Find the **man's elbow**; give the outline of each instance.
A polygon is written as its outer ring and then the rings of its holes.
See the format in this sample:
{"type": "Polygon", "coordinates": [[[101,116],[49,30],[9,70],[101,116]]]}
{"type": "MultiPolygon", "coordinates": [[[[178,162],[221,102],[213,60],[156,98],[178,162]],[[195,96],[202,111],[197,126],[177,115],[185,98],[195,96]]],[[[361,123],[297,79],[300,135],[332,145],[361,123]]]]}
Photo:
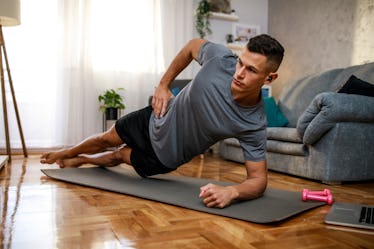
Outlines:
{"type": "Polygon", "coordinates": [[[260,177],[258,180],[258,187],[256,193],[256,198],[261,197],[264,193],[267,187],[268,179],[267,181],[267,176],[263,176],[265,177],[260,177]]]}
{"type": "Polygon", "coordinates": [[[187,43],[188,51],[190,51],[191,55],[194,60],[198,60],[198,57],[199,51],[202,45],[207,42],[207,40],[199,38],[196,38],[192,39],[187,43]]]}
{"type": "Polygon", "coordinates": [[[260,185],[260,189],[259,193],[260,192],[259,196],[262,196],[265,191],[266,190],[268,181],[267,182],[267,177],[265,177],[262,182],[261,187],[260,185]]]}

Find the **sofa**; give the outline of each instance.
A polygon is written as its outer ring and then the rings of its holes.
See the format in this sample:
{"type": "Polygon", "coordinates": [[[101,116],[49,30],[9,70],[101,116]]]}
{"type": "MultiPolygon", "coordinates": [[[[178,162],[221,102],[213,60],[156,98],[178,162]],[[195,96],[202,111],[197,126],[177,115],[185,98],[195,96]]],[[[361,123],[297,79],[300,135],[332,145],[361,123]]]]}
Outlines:
{"type": "MultiPolygon", "coordinates": [[[[268,169],[296,176],[321,181],[328,184],[337,184],[349,181],[362,181],[374,179],[374,97],[372,97],[374,84],[374,63],[335,69],[307,76],[291,82],[284,87],[279,97],[277,105],[277,113],[288,121],[285,127],[267,127],[267,150],[266,154],[268,169]]],[[[231,138],[221,141],[219,149],[219,155],[225,159],[244,163],[243,154],[237,139],[231,138]]]]}

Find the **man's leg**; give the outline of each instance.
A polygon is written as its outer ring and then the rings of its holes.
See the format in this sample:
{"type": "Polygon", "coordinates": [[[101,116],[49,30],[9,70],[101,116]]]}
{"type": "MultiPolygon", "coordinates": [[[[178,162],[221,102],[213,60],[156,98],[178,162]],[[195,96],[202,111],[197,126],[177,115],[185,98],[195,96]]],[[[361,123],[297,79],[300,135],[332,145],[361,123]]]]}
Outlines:
{"type": "Polygon", "coordinates": [[[76,157],[81,154],[93,154],[105,151],[107,148],[119,146],[119,145],[124,144],[122,140],[118,135],[113,125],[109,130],[103,133],[92,136],[86,139],[80,143],[71,148],[66,149],[54,152],[49,152],[42,155],[40,162],[43,163],[52,164],[59,160],[76,157]]]}
{"type": "Polygon", "coordinates": [[[71,158],[59,159],[55,162],[62,168],[69,167],[78,167],[84,164],[91,164],[101,166],[108,166],[106,167],[116,166],[122,163],[126,163],[131,165],[130,157],[132,149],[126,146],[113,151],[109,151],[102,154],[90,156],[84,156],[84,155],[71,158]]]}

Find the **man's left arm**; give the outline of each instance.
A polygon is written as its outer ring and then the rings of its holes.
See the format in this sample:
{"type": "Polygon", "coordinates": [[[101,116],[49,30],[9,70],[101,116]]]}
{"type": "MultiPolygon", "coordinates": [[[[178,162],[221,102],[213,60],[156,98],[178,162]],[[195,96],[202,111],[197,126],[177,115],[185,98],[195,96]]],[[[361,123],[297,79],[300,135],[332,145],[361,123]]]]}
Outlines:
{"type": "Polygon", "coordinates": [[[210,183],[202,187],[200,193],[199,197],[202,198],[206,206],[211,207],[217,207],[222,208],[231,204],[235,200],[245,200],[254,199],[261,196],[265,190],[267,185],[267,173],[266,160],[257,162],[251,161],[246,161],[245,165],[247,173],[247,178],[241,183],[237,185],[227,186],[220,186],[210,183]]]}

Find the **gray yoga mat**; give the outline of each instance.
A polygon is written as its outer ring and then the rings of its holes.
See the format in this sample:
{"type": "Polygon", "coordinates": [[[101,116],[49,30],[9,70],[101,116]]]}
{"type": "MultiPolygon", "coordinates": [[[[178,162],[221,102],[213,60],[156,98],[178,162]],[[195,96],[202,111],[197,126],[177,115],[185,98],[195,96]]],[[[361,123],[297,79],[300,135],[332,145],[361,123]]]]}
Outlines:
{"type": "Polygon", "coordinates": [[[118,166],[116,167],[71,168],[59,169],[42,169],[42,172],[48,176],[55,179],[90,187],[121,193],[161,202],[186,208],[237,219],[258,223],[269,223],[278,222],[300,213],[316,207],[324,205],[325,203],[309,201],[304,203],[301,199],[301,192],[294,192],[271,188],[267,189],[263,196],[257,199],[248,201],[236,202],[229,206],[223,209],[206,207],[199,197],[200,187],[210,182],[216,184],[228,186],[236,183],[217,181],[213,180],[170,175],[170,174],[156,176],[149,178],[140,178],[134,171],[118,166]]]}

